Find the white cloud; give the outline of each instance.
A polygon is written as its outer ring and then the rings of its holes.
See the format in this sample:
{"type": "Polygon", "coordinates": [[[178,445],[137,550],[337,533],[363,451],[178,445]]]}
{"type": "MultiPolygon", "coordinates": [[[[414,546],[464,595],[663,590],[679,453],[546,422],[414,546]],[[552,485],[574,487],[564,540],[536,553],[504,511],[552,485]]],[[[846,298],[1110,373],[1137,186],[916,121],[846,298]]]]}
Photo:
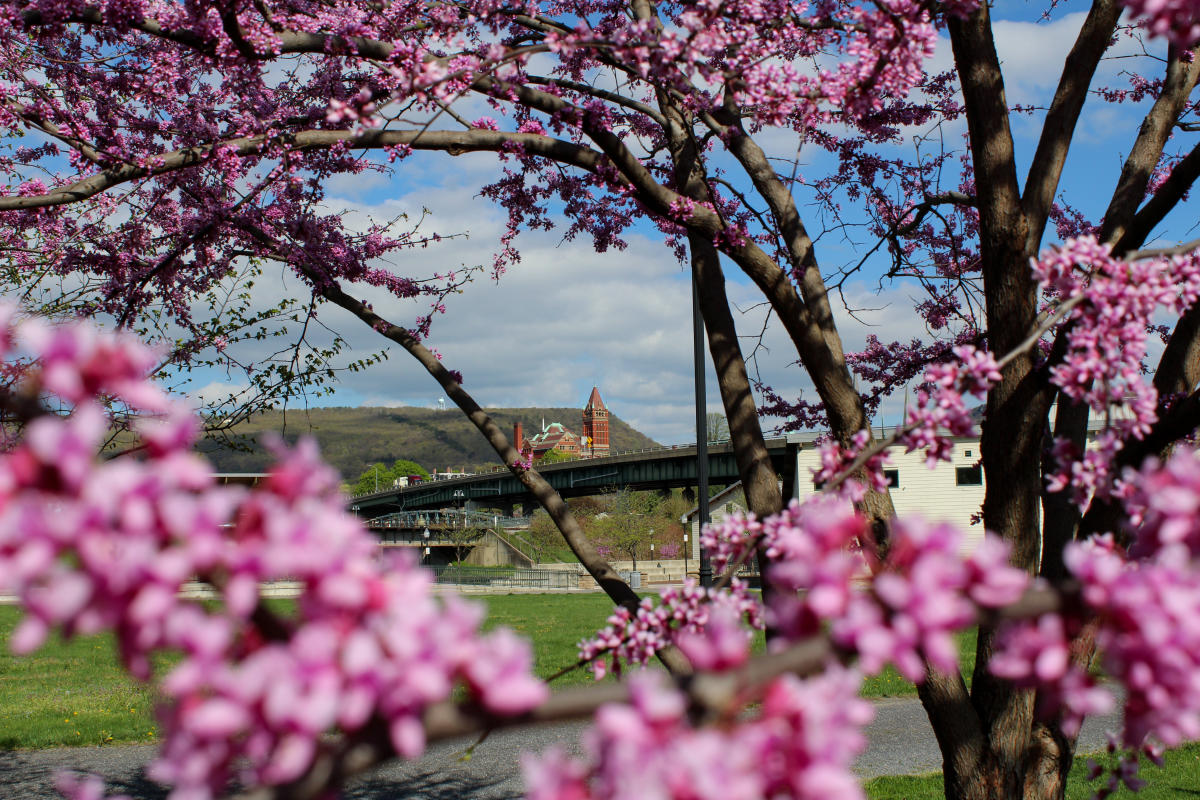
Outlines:
{"type": "Polygon", "coordinates": [[[221,402],[233,396],[241,395],[251,389],[248,382],[211,381],[196,389],[187,390],[186,394],[198,408],[221,402]]]}
{"type": "MultiPolygon", "coordinates": [[[[447,301],[448,315],[435,321],[430,343],[445,356],[445,364],[463,373],[465,386],[483,406],[582,406],[590,387],[596,384],[615,413],[662,443],[693,441],[691,300],[689,283],[669,250],[650,233],[628,235],[628,250],[597,255],[587,241],[559,242],[559,232],[523,234],[517,242],[524,259],[496,284],[483,277],[447,301]]],[[[428,208],[427,230],[465,236],[390,259],[396,273],[418,277],[489,262],[504,227],[503,209],[476,195],[480,186],[501,174],[494,154],[441,155],[421,153],[397,165],[397,176],[389,181],[371,174],[328,182],[327,207],[346,211],[345,219],[353,228],[406,213],[412,221],[428,208]]],[[[1046,23],[997,21],[997,45],[1005,67],[1010,102],[1048,103],[1065,55],[1084,17],[1077,12],[1046,23]]],[[[363,373],[344,375],[335,403],[433,406],[442,390],[416,363],[396,347],[388,361],[363,373]]],[[[887,341],[924,335],[923,326],[911,309],[916,289],[890,288],[877,295],[864,283],[848,286],[850,305],[878,309],[853,317],[838,311],[847,350],[859,349],[869,332],[887,341]]],[[[816,397],[802,369],[789,366],[797,356],[777,320],[764,334],[758,360],[764,376],[784,397],[816,397]]],[[[326,306],[320,318],[346,336],[355,352],[363,355],[384,346],[383,339],[340,310],[326,306]]],[[[352,289],[393,322],[406,325],[426,311],[427,300],[399,301],[367,286],[352,289]]],[[[743,309],[762,298],[731,269],[730,296],[743,309]]],[[[770,131],[765,139],[772,154],[795,153],[796,133],[770,131]]],[[[756,336],[761,326],[761,309],[737,320],[743,336],[756,336]]],[[[949,43],[942,38],[929,68],[936,71],[950,65],[949,43]]],[[[823,258],[828,265],[854,250],[822,243],[823,258]]],[[[477,101],[458,108],[469,120],[490,113],[477,101]]],[[[708,406],[715,411],[721,405],[710,370],[708,406]]],[[[268,292],[286,290],[276,274],[260,283],[268,292]]],[[[885,407],[883,422],[894,422],[901,399],[885,407]]],[[[950,131],[947,146],[960,146],[950,131]]],[[[1105,63],[1105,77],[1118,67],[1105,63]]],[[[755,341],[742,340],[748,354],[755,341]]]]}

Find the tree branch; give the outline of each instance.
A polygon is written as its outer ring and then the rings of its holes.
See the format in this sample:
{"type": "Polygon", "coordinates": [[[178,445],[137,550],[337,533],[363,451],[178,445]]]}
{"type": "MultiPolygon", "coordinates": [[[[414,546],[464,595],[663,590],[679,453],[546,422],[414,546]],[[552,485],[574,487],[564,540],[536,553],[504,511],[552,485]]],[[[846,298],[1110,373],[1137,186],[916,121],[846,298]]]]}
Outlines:
{"type": "Polygon", "coordinates": [[[1113,247],[1113,253],[1118,256],[1126,252],[1142,246],[1153,230],[1183,199],[1200,175],[1200,144],[1198,144],[1172,169],[1171,173],[1150,199],[1142,206],[1128,223],[1124,232],[1113,247]]]}
{"type": "Polygon", "coordinates": [[[1097,65],[1110,44],[1121,7],[1115,0],[1095,0],[1071,50],[1066,58],[1055,95],[1045,119],[1040,139],[1028,173],[1022,203],[1029,224],[1027,249],[1032,252],[1039,248],[1076,125],[1097,65]]]}
{"type": "Polygon", "coordinates": [[[534,85],[557,86],[608,101],[614,104],[645,115],[661,126],[666,126],[666,120],[659,111],[646,104],[612,91],[597,88],[585,83],[558,78],[530,75],[525,78],[529,83],[534,85]]]}
{"type": "Polygon", "coordinates": [[[1099,236],[1101,242],[1117,242],[1123,238],[1145,193],[1150,178],[1161,157],[1166,142],[1200,75],[1200,49],[1192,52],[1190,61],[1185,61],[1181,52],[1172,45],[1162,91],[1143,120],[1139,133],[1124,164],[1118,183],[1105,213],[1099,236]]]}
{"type": "Polygon", "coordinates": [[[321,130],[312,130],[268,136],[242,137],[174,151],[150,158],[140,165],[125,165],[113,167],[40,195],[0,197],[0,211],[32,209],[63,205],[87,199],[118,185],[150,176],[159,175],[200,165],[219,148],[231,150],[237,156],[265,155],[273,147],[298,151],[327,149],[340,143],[352,148],[373,149],[396,146],[408,146],[414,149],[444,151],[454,155],[477,151],[499,151],[510,145],[519,145],[529,152],[594,173],[602,163],[604,156],[589,148],[563,140],[537,134],[501,132],[482,129],[464,131],[383,130],[376,129],[362,132],[321,130]]]}
{"type": "MultiPolygon", "coordinates": [[[[848,657],[834,647],[823,633],[777,652],[754,657],[738,669],[722,673],[703,672],[673,679],[700,717],[714,717],[726,712],[735,701],[754,696],[775,678],[787,674],[809,677],[827,668],[830,663],[848,657]]],[[[598,683],[558,691],[545,703],[524,716],[505,718],[490,717],[477,709],[448,701],[430,707],[423,716],[427,741],[431,742],[502,729],[590,718],[602,705],[629,702],[629,689],[626,683],[598,683]]],[[[386,728],[377,721],[355,736],[324,744],[305,777],[287,786],[260,788],[236,795],[237,800],[316,800],[346,780],[395,757],[386,728]]],[[[1014,605],[992,612],[979,612],[980,622],[1033,617],[1061,609],[1064,601],[1058,592],[1031,588],[1014,605]]]]}

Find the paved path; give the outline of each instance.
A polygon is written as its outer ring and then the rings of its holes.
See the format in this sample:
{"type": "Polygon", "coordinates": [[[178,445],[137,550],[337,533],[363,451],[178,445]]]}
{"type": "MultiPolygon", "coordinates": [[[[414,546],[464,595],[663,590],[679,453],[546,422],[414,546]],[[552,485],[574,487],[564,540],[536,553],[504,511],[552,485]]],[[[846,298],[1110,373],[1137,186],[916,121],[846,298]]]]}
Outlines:
{"type": "MultiPolygon", "coordinates": [[[[571,748],[577,747],[583,722],[499,732],[478,747],[471,761],[463,762],[459,756],[470,740],[437,744],[419,762],[393,763],[358,781],[344,795],[353,800],[498,800],[522,796],[518,764],[520,751],[540,751],[555,743],[571,748]]],[[[97,748],[70,748],[36,751],[0,752],[0,800],[50,800],[58,798],[50,786],[54,771],[63,767],[105,775],[113,792],[127,793],[139,800],[160,800],[167,793],[144,778],[141,771],[155,750],[151,746],[132,745],[97,748]]],[[[917,701],[909,699],[876,701],[876,719],[869,729],[870,749],[856,762],[856,772],[864,778],[887,774],[920,774],[940,770],[941,759],[926,716],[917,701]]],[[[1080,751],[1087,752],[1104,748],[1104,731],[1118,728],[1117,717],[1088,720],[1082,733],[1080,751]]]]}

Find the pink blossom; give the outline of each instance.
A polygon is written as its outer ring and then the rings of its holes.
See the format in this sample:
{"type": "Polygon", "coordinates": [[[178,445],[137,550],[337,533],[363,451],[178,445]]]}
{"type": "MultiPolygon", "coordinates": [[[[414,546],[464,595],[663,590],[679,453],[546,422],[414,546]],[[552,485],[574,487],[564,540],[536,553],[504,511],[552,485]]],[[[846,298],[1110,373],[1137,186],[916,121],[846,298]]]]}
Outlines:
{"type": "MultiPolygon", "coordinates": [[[[0,590],[18,595],[26,613],[9,643],[18,652],[32,652],[55,626],[68,635],[114,629],[124,664],[136,676],[148,679],[153,655],[169,648],[183,657],[163,681],[163,748],[150,770],[154,778],[172,785],[174,797],[214,797],[236,772],[245,781],[270,785],[291,781],[307,770],[321,738],[336,727],[350,734],[378,718],[390,728],[398,751],[412,758],[423,748],[421,713],[462,684],[484,711],[499,716],[523,713],[543,701],[547,689],[532,675],[529,646],[506,630],[480,634],[481,610],[462,601],[440,601],[432,595],[430,580],[411,557],[377,558],[377,545],[358,520],[345,512],[336,473],[321,461],[313,443],[272,445],[279,462],[255,491],[216,485],[204,461],[191,453],[198,427],[188,412],[154,388],[138,370],[150,366],[144,350],[132,345],[130,358],[109,357],[127,344],[74,323],[24,337],[42,365],[22,377],[63,393],[75,406],[69,416],[42,415],[30,423],[24,440],[0,459],[0,590]],[[96,452],[108,424],[95,395],[115,393],[132,406],[143,400],[163,416],[138,423],[148,445],[133,456],[102,462],[96,452]],[[259,627],[259,584],[287,578],[305,585],[295,620],[279,621],[279,630],[259,627]],[[210,609],[179,596],[183,583],[196,577],[214,583],[225,603],[210,609]]],[[[96,781],[67,781],[63,790],[80,799],[100,796],[96,781]]]]}
{"type": "Polygon", "coordinates": [[[873,707],[856,695],[860,681],[856,674],[836,670],[805,682],[786,675],[767,686],[759,714],[733,722],[725,729],[694,729],[687,723],[685,698],[672,689],[664,688],[654,673],[639,673],[630,677],[631,705],[604,707],[597,713],[595,728],[585,736],[586,756],[574,760],[555,750],[540,758],[525,757],[522,767],[533,798],[699,798],[749,800],[761,797],[811,799],[863,797],[862,789],[850,769],[853,758],[867,744],[861,728],[873,718],[873,707]]]}

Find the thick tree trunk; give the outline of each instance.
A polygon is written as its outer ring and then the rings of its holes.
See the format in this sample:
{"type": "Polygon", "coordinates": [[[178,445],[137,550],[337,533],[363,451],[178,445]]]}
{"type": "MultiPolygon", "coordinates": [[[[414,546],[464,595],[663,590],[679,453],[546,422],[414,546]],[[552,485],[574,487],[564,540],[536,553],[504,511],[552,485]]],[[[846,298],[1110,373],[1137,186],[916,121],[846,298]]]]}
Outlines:
{"type": "MultiPolygon", "coordinates": [[[[1003,81],[991,31],[988,5],[983,4],[965,19],[948,19],[948,31],[962,81],[979,206],[981,269],[985,288],[988,347],[998,357],[1013,351],[1036,326],[1036,285],[1028,265],[1030,241],[1037,238],[1022,207],[1003,81]]],[[[1031,355],[1021,354],[1007,363],[987,399],[986,421],[980,445],[986,485],[983,513],[985,527],[1011,544],[1011,563],[1032,573],[1036,570],[1039,554],[1040,471],[1043,429],[1050,394],[1034,375],[1031,355]]],[[[1034,746],[1034,696],[992,676],[988,669],[997,633],[993,625],[980,625],[970,701],[982,736],[966,745],[955,741],[945,717],[930,713],[943,751],[947,797],[975,800],[1010,800],[1042,794],[1043,755],[1051,751],[1034,746]]]]}

